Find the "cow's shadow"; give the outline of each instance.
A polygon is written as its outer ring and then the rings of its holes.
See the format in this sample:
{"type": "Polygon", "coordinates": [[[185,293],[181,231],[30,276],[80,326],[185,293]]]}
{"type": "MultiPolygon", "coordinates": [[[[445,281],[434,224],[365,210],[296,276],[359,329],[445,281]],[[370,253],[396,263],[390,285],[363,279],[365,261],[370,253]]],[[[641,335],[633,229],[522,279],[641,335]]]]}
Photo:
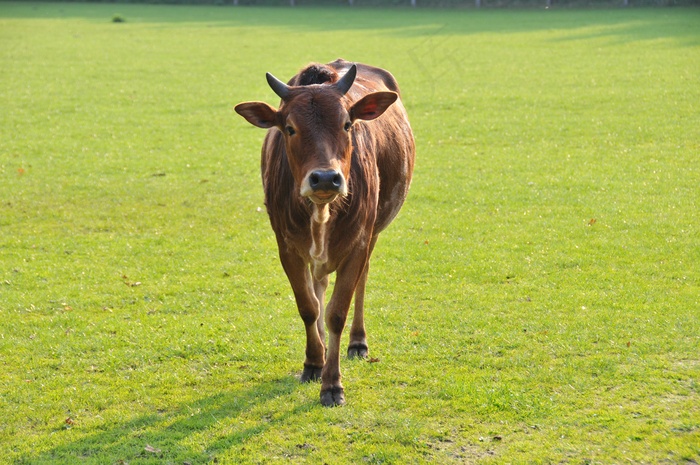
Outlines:
{"type": "Polygon", "coordinates": [[[315,408],[317,402],[297,403],[280,412],[277,402],[267,410],[265,405],[290,394],[301,385],[296,378],[289,376],[265,382],[257,382],[248,389],[218,394],[176,406],[169,412],[157,412],[131,419],[122,423],[111,424],[77,440],[68,442],[40,454],[20,457],[13,463],[145,463],[208,463],[227,450],[244,445],[294,415],[315,408]],[[232,420],[252,411],[261,411],[261,416],[253,421],[238,422],[232,420]]]}

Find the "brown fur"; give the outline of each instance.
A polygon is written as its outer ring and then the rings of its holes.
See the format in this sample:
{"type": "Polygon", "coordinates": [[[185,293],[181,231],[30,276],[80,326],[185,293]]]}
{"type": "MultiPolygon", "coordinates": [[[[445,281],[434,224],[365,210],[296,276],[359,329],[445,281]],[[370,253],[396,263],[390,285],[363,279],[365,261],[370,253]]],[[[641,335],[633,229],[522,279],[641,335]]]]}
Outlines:
{"type": "Polygon", "coordinates": [[[310,65],[289,81],[289,91],[277,110],[264,103],[250,102],[237,105],[236,110],[253,124],[269,129],[262,147],[261,167],[266,206],[272,227],[276,235],[281,262],[292,286],[300,315],[305,324],[307,337],[305,366],[302,382],[321,377],[321,402],[325,405],[337,405],[345,403],[339,365],[339,343],[353,295],[355,295],[355,314],[350,334],[348,355],[365,357],[368,351],[363,316],[364,292],[370,257],[379,233],[389,225],[405,200],[411,180],[415,154],[413,135],[400,98],[398,85],[392,75],[384,70],[361,64],[357,64],[357,75],[350,90],[344,94],[336,88],[336,84],[353,64],[339,59],[327,65],[310,65]],[[305,197],[300,194],[311,170],[334,168],[341,172],[348,189],[328,203],[312,195],[305,197]],[[325,324],[329,333],[327,353],[323,320],[325,291],[331,272],[336,272],[336,282],[325,313],[325,324]],[[352,121],[352,128],[346,133],[343,125],[352,121]]]}

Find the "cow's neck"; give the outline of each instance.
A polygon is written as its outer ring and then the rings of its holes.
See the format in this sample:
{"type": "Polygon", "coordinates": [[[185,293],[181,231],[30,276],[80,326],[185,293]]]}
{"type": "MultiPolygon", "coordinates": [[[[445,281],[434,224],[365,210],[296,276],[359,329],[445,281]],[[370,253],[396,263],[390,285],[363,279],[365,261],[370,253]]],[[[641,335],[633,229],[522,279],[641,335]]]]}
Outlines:
{"type": "Polygon", "coordinates": [[[328,224],[330,216],[329,204],[318,205],[314,204],[313,208],[313,212],[311,220],[311,237],[312,241],[310,251],[310,255],[315,265],[320,265],[324,264],[328,261],[327,248],[327,240],[328,224]]]}

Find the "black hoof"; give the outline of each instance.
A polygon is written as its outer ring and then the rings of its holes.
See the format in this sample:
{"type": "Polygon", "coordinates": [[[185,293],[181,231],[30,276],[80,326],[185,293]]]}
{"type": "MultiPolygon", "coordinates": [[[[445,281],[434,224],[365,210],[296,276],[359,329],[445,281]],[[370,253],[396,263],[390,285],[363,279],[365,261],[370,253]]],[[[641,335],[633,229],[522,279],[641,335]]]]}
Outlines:
{"type": "Polygon", "coordinates": [[[341,406],[345,404],[345,400],[344,391],[342,387],[333,387],[330,389],[322,390],[320,394],[320,401],[323,406],[328,407],[341,406]]]}
{"type": "Polygon", "coordinates": [[[320,368],[309,366],[304,366],[303,372],[301,376],[301,382],[304,383],[320,380],[321,376],[322,368],[320,368]]]}
{"type": "Polygon", "coordinates": [[[367,358],[369,353],[368,346],[362,343],[351,343],[348,348],[347,354],[349,359],[356,358],[367,358]]]}

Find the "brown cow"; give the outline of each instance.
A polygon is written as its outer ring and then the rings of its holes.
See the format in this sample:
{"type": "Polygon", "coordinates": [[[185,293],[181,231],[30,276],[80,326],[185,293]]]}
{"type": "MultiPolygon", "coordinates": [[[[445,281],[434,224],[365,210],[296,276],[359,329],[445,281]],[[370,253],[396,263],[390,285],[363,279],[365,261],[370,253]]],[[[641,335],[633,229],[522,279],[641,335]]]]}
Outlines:
{"type": "Polygon", "coordinates": [[[413,172],[415,148],[412,132],[401,100],[397,83],[390,73],[379,68],[338,60],[326,65],[314,64],[307,67],[285,84],[268,73],[267,82],[282,101],[278,110],[263,102],[248,102],[237,105],[234,109],[254,126],[269,128],[262,147],[261,166],[266,208],[277,240],[281,262],[292,287],[300,315],[306,326],[306,356],[301,382],[322,379],[320,402],[327,407],[345,403],[339,364],[340,340],[352,299],[355,294],[355,308],[348,349],[348,357],[366,357],[368,353],[363,312],[364,296],[370,257],[380,232],[395,218],[406,197],[413,172]],[[336,283],[326,309],[325,320],[329,335],[327,348],[325,343],[324,304],[328,275],[336,271],[336,283]]]}

